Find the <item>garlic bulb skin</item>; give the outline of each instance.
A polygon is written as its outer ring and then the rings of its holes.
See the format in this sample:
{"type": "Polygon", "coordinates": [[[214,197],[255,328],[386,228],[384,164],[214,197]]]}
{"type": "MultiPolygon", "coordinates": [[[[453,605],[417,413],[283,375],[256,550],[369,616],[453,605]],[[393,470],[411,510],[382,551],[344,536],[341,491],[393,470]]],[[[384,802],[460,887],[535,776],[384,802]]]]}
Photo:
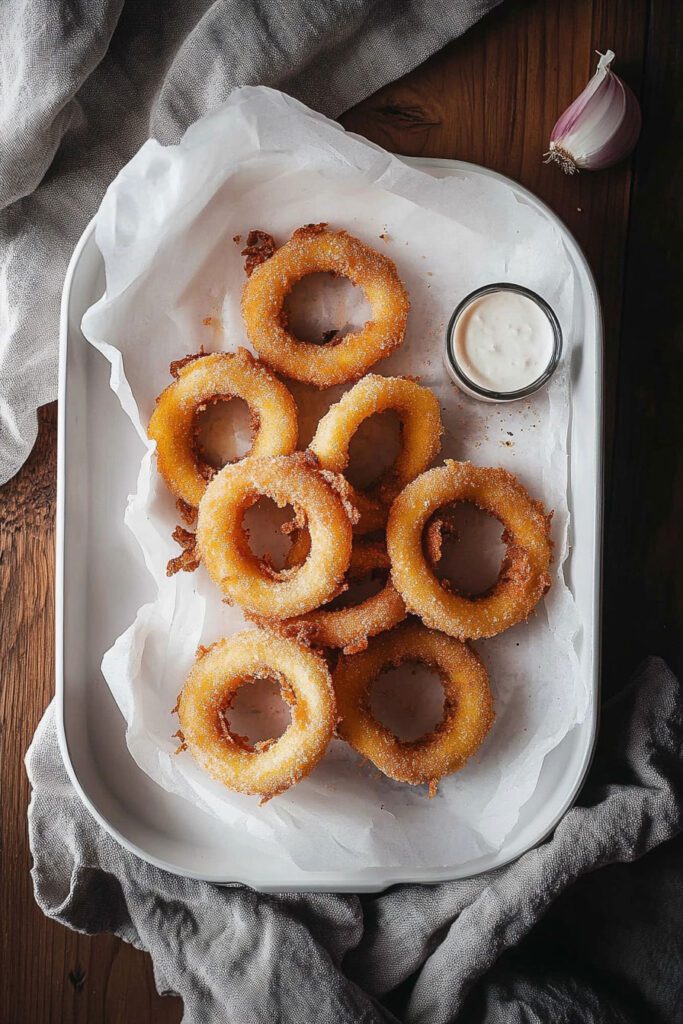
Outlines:
{"type": "Polygon", "coordinates": [[[627,156],[635,146],[641,127],[641,112],[637,99],[631,90],[610,68],[616,54],[610,50],[601,54],[595,74],[582,92],[559,118],[552,131],[549,150],[545,162],[557,162],[567,174],[573,174],[579,169],[598,170],[611,166],[627,156]]]}

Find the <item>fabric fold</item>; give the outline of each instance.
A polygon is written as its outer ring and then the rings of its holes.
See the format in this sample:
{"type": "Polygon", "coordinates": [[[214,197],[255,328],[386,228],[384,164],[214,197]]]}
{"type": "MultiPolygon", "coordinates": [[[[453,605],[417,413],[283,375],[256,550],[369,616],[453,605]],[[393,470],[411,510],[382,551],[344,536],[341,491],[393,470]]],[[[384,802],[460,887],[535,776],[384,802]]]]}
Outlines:
{"type": "MultiPolygon", "coordinates": [[[[53,705],[48,709],[26,758],[33,792],[29,821],[36,900],[45,914],[76,930],[91,933],[111,931],[152,955],[159,991],[180,994],[188,1023],[243,1019],[296,1024],[313,1018],[325,1024],[366,1024],[402,1020],[409,1024],[445,1024],[459,1018],[469,993],[478,982],[491,1020],[524,1020],[520,1002],[530,994],[523,986],[511,997],[497,976],[488,991],[486,976],[501,955],[521,941],[576,880],[606,866],[636,860],[681,831],[683,811],[683,705],[679,683],[661,659],[645,661],[620,696],[606,705],[595,761],[578,802],[561,821],[552,837],[508,866],[477,877],[431,886],[403,885],[375,895],[296,894],[264,895],[242,886],[221,887],[168,874],[124,851],[87,813],[69,780],[58,749],[53,705]],[[386,1008],[400,992],[400,1016],[386,1008]]],[[[594,1022],[594,990],[574,988],[571,1021],[594,1022]]],[[[543,1019],[551,1019],[557,993],[538,985],[533,991],[543,1019]]],[[[602,1006],[605,1020],[622,1020],[610,1013],[608,999],[602,1006]]],[[[674,936],[662,934],[664,945],[674,936]]]]}
{"type": "Polygon", "coordinates": [[[265,84],[281,88],[314,108],[335,117],[382,86],[406,73],[497,5],[501,0],[470,0],[456,5],[445,0],[293,0],[284,6],[263,0],[167,0],[61,0],[6,0],[0,7],[0,404],[0,485],[13,476],[28,456],[37,434],[36,409],[57,397],[59,311],[62,286],[71,253],[114,176],[149,135],[165,143],[176,142],[194,119],[217,108],[238,85],[265,84]]]}

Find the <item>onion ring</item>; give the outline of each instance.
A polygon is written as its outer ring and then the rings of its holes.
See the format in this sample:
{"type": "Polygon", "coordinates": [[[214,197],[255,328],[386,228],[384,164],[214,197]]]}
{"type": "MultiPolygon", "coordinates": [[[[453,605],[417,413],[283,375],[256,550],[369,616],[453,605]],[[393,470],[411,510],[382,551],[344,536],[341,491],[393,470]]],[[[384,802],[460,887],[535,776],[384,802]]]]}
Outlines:
{"type": "Polygon", "coordinates": [[[333,677],[340,719],[337,734],[390,778],[414,785],[428,783],[433,796],[439,778],[457,771],[480,746],[494,719],[493,704],[486,670],[477,656],[466,644],[415,622],[409,622],[372,640],[364,652],[339,658],[333,677]],[[435,729],[414,741],[401,741],[371,714],[369,698],[371,683],[386,669],[398,666],[405,662],[420,662],[438,671],[444,690],[444,719],[435,729]]]}
{"type": "Polygon", "coordinates": [[[195,426],[197,413],[214,401],[238,397],[245,401],[251,412],[254,436],[249,454],[256,456],[286,455],[296,451],[298,430],[296,405],[288,389],[261,363],[254,359],[246,349],[240,348],[234,353],[217,353],[180,360],[174,365],[177,379],[160,394],[148,428],[148,436],[157,443],[157,467],[172,493],[192,507],[197,507],[210,479],[216,471],[200,461],[196,448],[195,426]]]}
{"type": "Polygon", "coordinates": [[[327,665],[321,657],[288,639],[271,635],[258,630],[248,630],[218,641],[208,649],[202,649],[184,685],[177,707],[183,741],[199,765],[213,778],[233,790],[262,797],[262,803],[282,792],[309,774],[324,754],[332,735],[336,719],[335,697],[327,665]],[[246,739],[231,732],[225,717],[239,686],[258,678],[273,678],[279,683],[282,695],[291,708],[291,722],[281,737],[250,744],[246,739]]]}
{"type": "Polygon", "coordinates": [[[550,519],[540,502],[533,499],[515,477],[505,469],[476,467],[469,463],[447,460],[444,465],[423,473],[403,490],[392,505],[387,526],[387,546],[392,566],[392,579],[410,611],[420,616],[426,625],[460,639],[474,639],[494,636],[520,621],[526,619],[550,586],[549,566],[551,557],[550,519]],[[462,501],[469,502],[499,519],[504,527],[503,539],[508,548],[497,582],[486,594],[470,598],[447,589],[435,575],[423,547],[423,532],[432,514],[445,505],[462,501]]]}
{"type": "Polygon", "coordinates": [[[325,224],[305,225],[293,233],[292,237],[266,261],[254,267],[244,287],[242,298],[242,312],[249,340],[262,359],[272,368],[290,378],[325,388],[361,377],[374,363],[387,356],[403,342],[409,305],[408,296],[399,278],[393,261],[344,231],[328,231],[325,224]],[[372,317],[360,331],[349,333],[332,343],[320,345],[299,340],[287,329],[284,305],[287,294],[297,282],[306,276],[318,272],[328,272],[345,277],[361,287],[371,308],[372,317]]]}
{"type": "Polygon", "coordinates": [[[286,618],[306,613],[331,599],[339,591],[350,562],[352,543],[352,512],[334,485],[334,475],[321,473],[304,453],[295,455],[266,458],[250,457],[223,468],[208,485],[199,507],[197,533],[199,552],[209,574],[229,601],[236,601],[251,613],[269,618],[286,618]],[[303,565],[276,573],[252,553],[242,522],[245,511],[265,494],[280,507],[293,505],[297,519],[304,522],[311,537],[311,554],[303,565]]]}
{"type": "Polygon", "coordinates": [[[365,419],[388,410],[395,410],[400,418],[402,447],[394,463],[369,492],[359,492],[351,488],[350,499],[361,515],[356,533],[373,532],[385,524],[389,505],[404,487],[427,468],[440,449],[440,440],[443,430],[438,400],[432,392],[411,379],[368,374],[343,395],[321,419],[309,447],[323,468],[336,473],[344,473],[348,466],[351,439],[365,419]]]}
{"type": "MultiPolygon", "coordinates": [[[[257,624],[295,638],[299,643],[318,648],[341,648],[345,654],[355,653],[366,648],[369,638],[390,629],[406,617],[405,605],[389,579],[382,590],[356,605],[337,609],[322,608],[296,618],[273,622],[256,618],[257,624]]],[[[363,539],[354,542],[346,581],[362,580],[378,570],[389,570],[390,565],[385,546],[377,541],[372,542],[363,539]]],[[[307,556],[309,543],[307,531],[300,531],[289,552],[288,564],[301,564],[307,556]]]]}

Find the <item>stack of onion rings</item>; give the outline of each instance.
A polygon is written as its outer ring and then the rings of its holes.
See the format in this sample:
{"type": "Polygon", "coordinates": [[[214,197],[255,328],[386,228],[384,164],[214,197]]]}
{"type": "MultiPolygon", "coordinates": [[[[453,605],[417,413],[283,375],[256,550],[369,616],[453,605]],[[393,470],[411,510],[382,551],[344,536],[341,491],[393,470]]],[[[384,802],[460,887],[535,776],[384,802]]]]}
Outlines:
{"type": "Polygon", "coordinates": [[[209,575],[229,601],[236,601],[250,613],[269,618],[287,618],[309,612],[333,598],[342,585],[351,559],[353,512],[335,487],[333,476],[320,473],[308,456],[300,455],[265,458],[250,457],[223,468],[208,485],[199,507],[197,531],[198,548],[209,575]],[[245,512],[262,496],[270,497],[279,507],[293,505],[297,518],[305,523],[311,539],[311,553],[302,565],[276,573],[252,552],[242,522],[245,512]]]}
{"type": "Polygon", "coordinates": [[[392,505],[387,526],[387,546],[392,567],[392,578],[409,611],[418,615],[426,625],[460,639],[492,637],[527,617],[550,586],[549,566],[551,558],[550,517],[539,502],[535,501],[513,475],[504,469],[476,467],[470,463],[447,460],[444,465],[423,473],[403,490],[392,505]],[[469,502],[499,519],[504,527],[503,539],[507,545],[507,555],[496,584],[486,593],[472,599],[445,588],[435,575],[423,545],[423,530],[436,511],[455,502],[469,502]]]}
{"type": "Polygon", "coordinates": [[[458,770],[482,743],[494,719],[493,704],[486,671],[476,654],[465,644],[440,632],[429,630],[419,623],[409,622],[371,640],[365,651],[338,659],[333,678],[340,718],[337,734],[390,778],[413,785],[430,784],[430,795],[434,795],[439,778],[458,770]],[[421,662],[437,671],[441,679],[445,696],[443,721],[431,732],[414,741],[401,741],[372,715],[370,708],[370,686],[381,673],[405,662],[421,662]]]}
{"type": "Polygon", "coordinates": [[[340,715],[337,734],[392,779],[436,790],[438,779],[461,768],[483,742],[494,716],[486,669],[463,640],[491,637],[527,617],[550,585],[550,518],[511,473],[452,461],[428,471],[440,448],[442,424],[437,397],[412,379],[366,373],[404,341],[409,302],[393,262],[344,231],[332,231],[322,224],[301,227],[278,251],[267,235],[247,239],[248,277],[241,299],[248,337],[264,363],[244,351],[187,357],[171,366],[176,380],[160,395],[147,432],[157,445],[157,465],[188,524],[197,509],[197,534],[178,526],[174,536],[184,549],[172,568],[195,569],[200,559],[228,602],[237,602],[260,627],[201,649],[178,701],[182,740],[202,768],[229,788],[269,799],[305,777],[323,756],[340,715]],[[477,598],[458,593],[434,574],[445,534],[453,531],[452,506],[468,501],[500,519],[508,551],[495,586],[477,598]],[[321,345],[298,340],[288,328],[285,301],[292,287],[304,277],[320,271],[346,277],[362,288],[373,313],[362,329],[321,345]],[[445,691],[444,720],[416,741],[402,741],[375,719],[370,708],[370,686],[383,670],[406,662],[422,662],[438,672],[445,691]],[[250,409],[254,436],[249,455],[217,472],[202,459],[197,442],[197,415],[209,403],[234,397],[242,398],[250,409]],[[292,710],[292,722],[282,737],[253,744],[232,732],[225,717],[241,684],[264,677],[276,679],[292,710]],[[366,418],[393,409],[401,421],[401,449],[393,464],[372,487],[357,491],[345,478],[352,438],[366,418]],[[262,495],[294,509],[293,544],[286,566],[280,571],[252,552],[242,519],[262,495]],[[298,428],[295,400],[270,369],[319,388],[357,381],[321,419],[307,452],[296,452],[298,428]],[[389,571],[384,589],[353,607],[330,604],[352,581],[389,571]],[[328,651],[338,652],[333,681],[324,658],[328,651]],[[369,535],[386,529],[386,541],[369,535]],[[423,619],[403,622],[409,612],[423,619]]]}
{"type": "Polygon", "coordinates": [[[332,736],[336,719],[335,697],[329,672],[323,658],[285,638],[250,630],[219,641],[207,650],[202,650],[185,683],[177,707],[183,741],[199,765],[212,777],[232,790],[261,796],[263,802],[284,791],[310,773],[323,756],[332,736]],[[238,687],[257,678],[273,678],[280,684],[282,696],[291,707],[291,723],[281,737],[252,745],[230,731],[226,716],[238,687]]]}
{"type": "Polygon", "coordinates": [[[214,470],[204,464],[198,456],[196,444],[196,415],[211,402],[237,397],[245,401],[251,413],[254,436],[249,454],[256,456],[286,455],[296,451],[298,430],[296,405],[289,391],[263,364],[256,361],[246,349],[240,348],[234,353],[214,353],[179,361],[176,380],[160,394],[148,428],[148,436],[157,443],[157,467],[172,493],[192,507],[198,506],[214,470]]]}
{"type": "Polygon", "coordinates": [[[348,467],[350,442],[363,421],[376,414],[391,410],[397,411],[401,425],[401,449],[393,465],[369,493],[351,492],[351,500],[361,514],[356,533],[370,533],[384,526],[391,502],[406,485],[427,468],[438,452],[443,429],[438,401],[431,391],[410,379],[385,377],[370,373],[348,390],[320,421],[309,447],[323,468],[342,474],[348,467]]]}
{"type": "Polygon", "coordinates": [[[325,388],[359,378],[377,361],[387,356],[403,342],[409,305],[408,296],[399,278],[393,261],[344,231],[328,231],[325,224],[304,226],[294,232],[291,239],[266,260],[254,268],[244,287],[242,299],[242,312],[249,340],[262,359],[272,368],[290,378],[325,388]],[[336,342],[319,345],[299,340],[287,329],[284,305],[288,293],[296,283],[306,276],[318,272],[328,272],[345,277],[362,288],[372,311],[372,317],[360,331],[344,335],[336,342]]]}

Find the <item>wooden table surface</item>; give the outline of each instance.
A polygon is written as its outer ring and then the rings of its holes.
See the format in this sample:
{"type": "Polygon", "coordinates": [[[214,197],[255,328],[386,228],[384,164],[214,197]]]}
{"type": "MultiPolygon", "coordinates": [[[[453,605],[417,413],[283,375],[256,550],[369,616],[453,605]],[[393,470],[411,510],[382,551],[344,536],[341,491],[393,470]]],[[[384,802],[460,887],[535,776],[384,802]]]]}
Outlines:
{"type": "MultiPolygon", "coordinates": [[[[342,116],[343,125],[398,153],[462,159],[486,165],[516,179],[547,202],[567,224],[588,256],[602,297],[606,334],[606,441],[607,467],[603,650],[605,693],[617,690],[643,654],[659,653],[681,671],[683,618],[683,415],[679,393],[683,380],[683,307],[680,180],[683,167],[683,11],[673,0],[525,0],[505,4],[425,64],[342,116]],[[642,98],[644,131],[634,159],[606,172],[567,177],[541,160],[553,122],[593,74],[596,49],[616,51],[619,71],[642,98]]],[[[168,1022],[181,1020],[181,1001],[156,995],[149,957],[110,936],[84,937],[46,920],[33,904],[26,825],[29,792],[22,759],[38,722],[54,691],[53,622],[56,409],[41,409],[39,438],[27,465],[0,492],[0,594],[2,840],[0,1021],[4,1024],[55,1022],[168,1022]]]]}

